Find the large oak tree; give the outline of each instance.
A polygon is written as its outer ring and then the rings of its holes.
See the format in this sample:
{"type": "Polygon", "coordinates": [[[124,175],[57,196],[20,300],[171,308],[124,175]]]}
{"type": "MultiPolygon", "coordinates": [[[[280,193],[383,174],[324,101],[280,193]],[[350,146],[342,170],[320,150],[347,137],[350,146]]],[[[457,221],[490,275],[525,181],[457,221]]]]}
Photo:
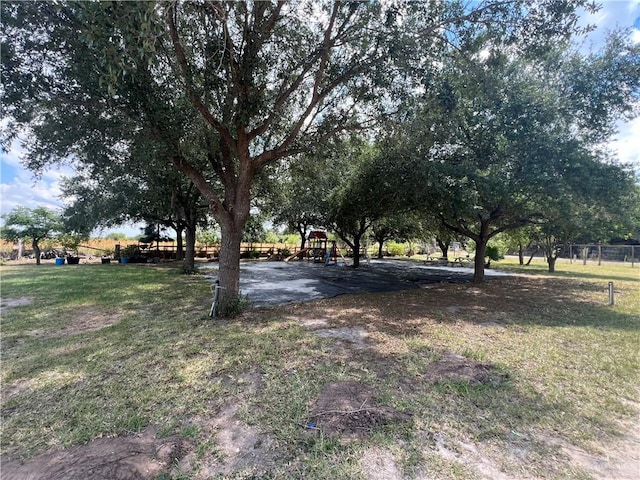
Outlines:
{"type": "Polygon", "coordinates": [[[176,1],[163,2],[2,2],[3,33],[2,37],[3,101],[12,120],[8,134],[29,127],[28,164],[33,168],[81,154],[82,162],[108,162],[112,152],[129,149],[132,132],[141,132],[193,182],[206,200],[223,233],[219,276],[225,298],[239,293],[239,241],[250,210],[252,182],[265,166],[322,142],[340,130],[366,127],[375,117],[393,110],[396,97],[414,85],[394,68],[398,60],[425,76],[433,67],[433,53],[452,41],[463,41],[469,31],[508,42],[520,41],[532,50],[541,49],[549,38],[573,29],[576,21],[575,7],[587,1],[528,0],[486,0],[478,2],[318,2],[309,0],[268,2],[176,1]],[[524,36],[521,32],[541,32],[545,34],[524,36]]]}
{"type": "Polygon", "coordinates": [[[597,210],[616,210],[633,184],[631,171],[611,160],[602,144],[615,130],[616,119],[637,114],[640,91],[640,49],[616,34],[612,36],[605,50],[586,56],[578,54],[566,46],[535,57],[513,50],[496,48],[490,43],[469,44],[466,50],[451,50],[438,75],[438,79],[424,95],[410,128],[401,136],[399,152],[414,163],[416,184],[409,192],[425,192],[421,198],[418,194],[416,206],[438,217],[445,227],[474,241],[476,245],[474,281],[483,281],[485,250],[489,240],[500,233],[532,223],[554,223],[550,213],[559,211],[561,205],[597,210]],[[609,191],[608,200],[601,194],[609,191]]]}

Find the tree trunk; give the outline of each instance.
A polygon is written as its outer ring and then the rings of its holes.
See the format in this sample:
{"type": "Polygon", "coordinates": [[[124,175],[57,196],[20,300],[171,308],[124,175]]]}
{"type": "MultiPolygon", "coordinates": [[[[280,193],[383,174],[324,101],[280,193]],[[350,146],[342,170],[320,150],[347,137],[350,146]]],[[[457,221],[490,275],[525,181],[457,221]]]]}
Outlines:
{"type": "Polygon", "coordinates": [[[532,260],[536,253],[540,250],[539,245],[534,252],[531,255],[528,260],[526,264],[526,266],[529,266],[532,260]]]}
{"type": "Polygon", "coordinates": [[[18,260],[22,259],[24,247],[24,241],[21,237],[21,239],[18,239],[18,243],[17,260],[18,260]]]}
{"type": "Polygon", "coordinates": [[[520,243],[519,242],[518,247],[519,265],[522,266],[524,265],[524,247],[522,243],[520,243]]]}
{"type": "Polygon", "coordinates": [[[186,247],[184,257],[184,265],[188,271],[192,271],[195,267],[195,252],[196,232],[195,227],[188,226],[185,228],[186,242],[186,247]]]}
{"type": "Polygon", "coordinates": [[[476,244],[476,250],[474,264],[474,274],[473,283],[480,283],[484,282],[485,275],[484,274],[485,266],[484,259],[486,255],[486,250],[489,239],[489,232],[490,220],[482,220],[480,224],[480,232],[474,240],[476,244]]]}
{"type": "Polygon", "coordinates": [[[481,237],[476,243],[476,247],[474,265],[474,272],[473,283],[482,283],[484,280],[484,271],[485,265],[484,261],[488,239],[481,237]]]}
{"type": "Polygon", "coordinates": [[[238,225],[230,215],[229,217],[219,220],[221,231],[221,246],[219,254],[219,268],[218,279],[221,287],[220,296],[220,303],[224,313],[224,306],[238,297],[239,293],[240,263],[240,251],[242,236],[243,224],[238,225]]]}
{"type": "Polygon", "coordinates": [[[174,165],[190,178],[203,196],[208,200],[211,213],[219,224],[221,232],[221,242],[219,256],[218,282],[221,288],[219,296],[220,314],[225,315],[232,315],[238,311],[233,305],[238,301],[240,277],[240,252],[243,229],[250,212],[251,188],[252,181],[256,173],[252,165],[247,144],[231,146],[221,140],[222,161],[229,169],[228,175],[224,175],[224,169],[220,171],[220,179],[224,186],[224,197],[222,201],[203,175],[181,157],[174,157],[174,165]],[[232,171],[235,162],[231,152],[233,149],[239,154],[236,158],[238,170],[235,176],[232,171]]]}
{"type": "Polygon", "coordinates": [[[305,248],[306,242],[306,228],[299,226],[297,229],[298,232],[301,238],[300,249],[301,250],[303,250],[305,248]]]}
{"type": "Polygon", "coordinates": [[[437,237],[436,238],[436,242],[438,245],[442,253],[442,257],[446,260],[448,259],[448,256],[449,242],[442,241],[442,240],[437,237]]]}
{"type": "Polygon", "coordinates": [[[557,258],[552,255],[547,255],[548,268],[548,272],[551,273],[555,272],[555,265],[557,258]]]}
{"type": "Polygon", "coordinates": [[[352,250],[353,248],[353,266],[354,268],[358,268],[359,266],[360,250],[360,244],[361,236],[354,236],[352,250]]]}
{"type": "Polygon", "coordinates": [[[32,242],[32,246],[36,260],[36,264],[39,265],[41,264],[41,257],[40,259],[41,252],[38,243],[37,239],[33,239],[32,242]]]}
{"type": "MultiPolygon", "coordinates": [[[[184,256],[184,248],[182,234],[184,230],[182,226],[178,226],[177,228],[176,226],[176,260],[181,260],[185,259],[184,256]]],[[[195,234],[194,236],[194,243],[195,241],[195,234]]],[[[187,247],[188,249],[188,244],[187,247]]]]}
{"type": "Polygon", "coordinates": [[[382,241],[378,241],[378,254],[377,258],[379,259],[383,259],[383,248],[384,240],[380,240],[382,241]]]}

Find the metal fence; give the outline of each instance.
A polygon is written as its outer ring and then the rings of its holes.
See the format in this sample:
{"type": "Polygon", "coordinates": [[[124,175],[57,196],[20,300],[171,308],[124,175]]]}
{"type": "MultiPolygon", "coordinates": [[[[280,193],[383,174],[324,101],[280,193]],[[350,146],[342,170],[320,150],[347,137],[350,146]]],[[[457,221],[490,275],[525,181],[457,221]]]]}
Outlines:
{"type": "MultiPolygon", "coordinates": [[[[622,245],[600,244],[570,244],[557,256],[560,258],[567,259],[572,263],[592,264],[596,262],[599,266],[602,262],[621,262],[629,264],[633,267],[640,265],[640,245],[622,245]]],[[[531,257],[536,258],[545,257],[543,250],[534,246],[528,248],[523,252],[525,259],[531,257]]],[[[512,255],[517,255],[517,251],[510,250],[506,253],[512,255]]]]}
{"type": "Polygon", "coordinates": [[[603,262],[622,262],[631,263],[632,268],[640,262],[640,245],[621,245],[599,244],[571,244],[563,256],[570,259],[571,262],[577,261],[586,264],[589,262],[597,262],[599,266],[603,262]]]}

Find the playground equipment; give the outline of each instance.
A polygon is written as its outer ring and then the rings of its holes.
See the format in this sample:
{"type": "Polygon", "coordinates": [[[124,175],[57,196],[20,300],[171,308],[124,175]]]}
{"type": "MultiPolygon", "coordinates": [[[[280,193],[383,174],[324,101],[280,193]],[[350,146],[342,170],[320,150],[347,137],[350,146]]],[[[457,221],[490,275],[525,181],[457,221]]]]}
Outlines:
{"type": "Polygon", "coordinates": [[[335,240],[331,242],[331,247],[326,251],[324,263],[325,263],[325,266],[343,266],[347,265],[347,261],[337,245],[337,243],[335,240]]]}
{"type": "Polygon", "coordinates": [[[286,262],[297,258],[301,259],[306,258],[310,259],[312,258],[314,262],[324,262],[327,251],[327,237],[326,232],[320,231],[311,231],[308,236],[309,246],[298,251],[284,260],[286,262]]]}
{"type": "Polygon", "coordinates": [[[323,263],[327,266],[335,265],[336,266],[342,266],[346,265],[346,260],[339,249],[335,240],[330,241],[330,247],[328,247],[329,240],[325,231],[311,231],[308,237],[309,246],[298,251],[284,260],[286,262],[290,261],[296,258],[301,259],[307,258],[309,260],[313,259],[314,262],[323,263]]]}

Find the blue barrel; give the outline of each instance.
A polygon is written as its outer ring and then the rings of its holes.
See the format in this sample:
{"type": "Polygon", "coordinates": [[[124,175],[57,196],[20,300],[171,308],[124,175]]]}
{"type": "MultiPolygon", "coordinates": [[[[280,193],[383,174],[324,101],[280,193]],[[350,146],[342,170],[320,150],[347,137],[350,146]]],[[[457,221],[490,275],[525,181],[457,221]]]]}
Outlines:
{"type": "Polygon", "coordinates": [[[55,264],[58,265],[64,265],[65,261],[64,258],[55,258],[55,264]]]}
{"type": "Polygon", "coordinates": [[[129,262],[129,258],[127,257],[121,257],[120,259],[120,263],[123,264],[128,264],[129,262]]]}

